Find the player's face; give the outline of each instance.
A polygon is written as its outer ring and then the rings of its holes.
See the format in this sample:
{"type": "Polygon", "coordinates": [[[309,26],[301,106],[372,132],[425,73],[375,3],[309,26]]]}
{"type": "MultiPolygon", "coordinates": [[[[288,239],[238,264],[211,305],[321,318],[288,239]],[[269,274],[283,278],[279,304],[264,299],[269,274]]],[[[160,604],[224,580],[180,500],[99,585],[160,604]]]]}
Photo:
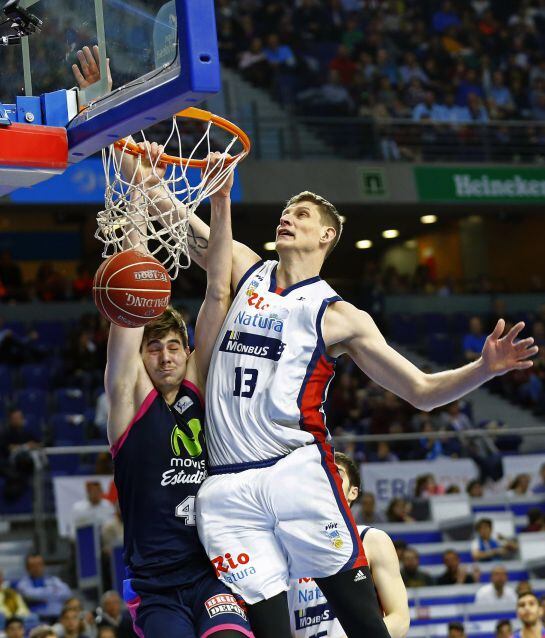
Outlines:
{"type": "Polygon", "coordinates": [[[156,388],[160,391],[169,389],[182,383],[186,373],[187,361],[189,354],[189,350],[184,347],[180,335],[173,331],[159,339],[155,338],[146,342],[143,348],[142,357],[146,370],[156,388]]]}
{"type": "Polygon", "coordinates": [[[340,476],[342,480],[342,484],[343,492],[348,503],[351,506],[356,499],[358,495],[358,488],[350,485],[349,477],[344,467],[340,464],[336,464],[340,476]]]}
{"type": "Polygon", "coordinates": [[[6,638],[24,638],[24,625],[21,623],[15,622],[10,624],[6,631],[6,638]]]}
{"type": "Polygon", "coordinates": [[[517,604],[517,612],[518,618],[522,621],[524,625],[531,626],[535,624],[542,616],[542,610],[536,598],[532,595],[528,595],[520,598],[517,604]]]}
{"type": "Polygon", "coordinates": [[[281,255],[283,251],[290,251],[313,252],[318,250],[323,232],[325,228],[322,223],[319,208],[313,202],[302,201],[287,208],[282,213],[276,234],[276,246],[277,252],[281,255]]]}

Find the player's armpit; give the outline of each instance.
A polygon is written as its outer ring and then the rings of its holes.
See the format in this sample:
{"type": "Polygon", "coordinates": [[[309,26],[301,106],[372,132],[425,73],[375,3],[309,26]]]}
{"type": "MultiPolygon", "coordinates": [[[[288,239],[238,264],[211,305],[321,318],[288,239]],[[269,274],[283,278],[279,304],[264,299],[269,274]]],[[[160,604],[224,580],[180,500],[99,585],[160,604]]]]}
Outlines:
{"type": "Polygon", "coordinates": [[[392,638],[404,638],[409,630],[410,620],[407,592],[400,573],[399,562],[393,543],[387,534],[381,530],[375,529],[369,529],[364,538],[364,548],[371,565],[372,575],[378,597],[385,615],[384,621],[392,638]]]}

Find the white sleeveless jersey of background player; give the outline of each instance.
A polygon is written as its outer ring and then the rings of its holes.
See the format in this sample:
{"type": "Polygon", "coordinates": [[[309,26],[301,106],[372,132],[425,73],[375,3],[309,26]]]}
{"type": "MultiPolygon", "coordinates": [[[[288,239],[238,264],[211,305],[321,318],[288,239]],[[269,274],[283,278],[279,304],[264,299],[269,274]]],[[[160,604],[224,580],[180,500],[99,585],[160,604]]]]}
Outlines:
{"type": "Polygon", "coordinates": [[[298,283],[277,293],[276,278],[277,261],[256,263],[243,277],[214,348],[207,381],[206,398],[207,438],[211,468],[228,466],[251,467],[285,455],[302,446],[329,439],[322,407],[334,372],[334,360],[327,355],[321,332],[324,313],[329,303],[341,300],[333,289],[318,276],[298,283]]]}

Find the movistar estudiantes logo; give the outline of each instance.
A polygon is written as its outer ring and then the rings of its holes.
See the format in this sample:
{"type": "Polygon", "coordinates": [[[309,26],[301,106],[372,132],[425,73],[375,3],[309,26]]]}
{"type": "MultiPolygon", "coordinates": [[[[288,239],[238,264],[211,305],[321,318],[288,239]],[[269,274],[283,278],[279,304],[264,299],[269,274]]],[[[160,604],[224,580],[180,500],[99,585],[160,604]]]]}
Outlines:
{"type": "Polygon", "coordinates": [[[181,455],[181,445],[192,458],[199,457],[202,453],[202,446],[199,440],[199,436],[202,430],[201,421],[195,418],[190,420],[187,424],[189,432],[185,432],[179,425],[175,425],[171,434],[171,447],[174,455],[179,456],[181,455]]]}

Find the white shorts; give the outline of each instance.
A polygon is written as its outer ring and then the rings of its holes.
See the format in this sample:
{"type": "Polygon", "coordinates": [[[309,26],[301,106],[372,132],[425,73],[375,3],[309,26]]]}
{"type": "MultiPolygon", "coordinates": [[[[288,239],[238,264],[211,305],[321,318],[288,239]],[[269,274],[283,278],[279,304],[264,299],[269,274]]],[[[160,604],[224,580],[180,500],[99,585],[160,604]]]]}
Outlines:
{"type": "Polygon", "coordinates": [[[219,578],[234,592],[251,604],[270,598],[288,589],[290,578],[322,578],[350,569],[368,565],[355,522],[342,491],[342,483],[333,459],[333,452],[330,446],[322,448],[314,444],[298,449],[269,467],[245,470],[239,473],[213,475],[206,479],[199,490],[196,502],[197,522],[199,536],[219,578]]]}

